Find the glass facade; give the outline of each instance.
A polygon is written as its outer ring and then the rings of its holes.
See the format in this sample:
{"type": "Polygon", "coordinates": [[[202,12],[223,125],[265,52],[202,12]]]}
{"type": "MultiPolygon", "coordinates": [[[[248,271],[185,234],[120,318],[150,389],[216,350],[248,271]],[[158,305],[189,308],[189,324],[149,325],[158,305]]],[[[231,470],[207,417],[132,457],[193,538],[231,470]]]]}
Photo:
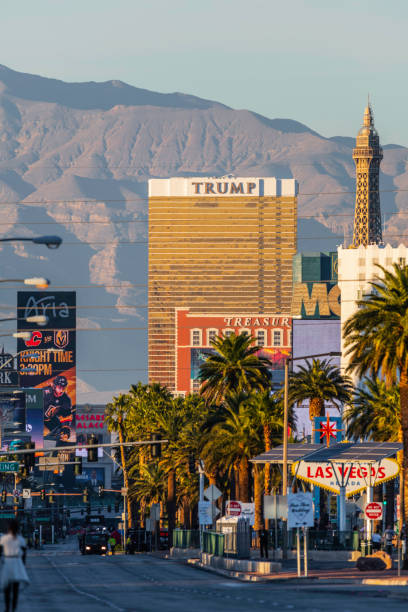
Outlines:
{"type": "MultiPolygon", "coordinates": [[[[182,186],[189,179],[170,179],[149,181],[149,382],[159,382],[175,391],[175,341],[176,335],[175,308],[188,307],[191,312],[221,313],[226,312],[245,312],[290,314],[292,290],[292,258],[296,251],[297,202],[295,181],[289,181],[293,186],[292,195],[282,195],[284,189],[274,195],[243,195],[239,191],[232,194],[184,196],[183,188],[171,189],[172,181],[178,180],[182,186]],[[152,188],[151,183],[159,184],[160,189],[152,188]]],[[[236,185],[246,185],[242,181],[255,181],[247,184],[252,185],[264,179],[234,179],[236,185]]],[[[189,181],[190,185],[213,185],[200,177],[201,183],[189,181]]]]}

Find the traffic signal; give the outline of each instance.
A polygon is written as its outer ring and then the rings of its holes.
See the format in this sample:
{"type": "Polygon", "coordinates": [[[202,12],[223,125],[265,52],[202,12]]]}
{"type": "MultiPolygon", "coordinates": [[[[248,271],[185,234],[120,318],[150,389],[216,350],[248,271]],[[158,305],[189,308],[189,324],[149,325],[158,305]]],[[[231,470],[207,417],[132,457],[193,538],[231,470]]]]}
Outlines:
{"type": "Polygon", "coordinates": [[[188,470],[190,474],[194,474],[196,470],[195,459],[195,457],[191,452],[188,457],[188,470]]]}
{"type": "Polygon", "coordinates": [[[67,518],[70,518],[70,511],[71,510],[67,509],[66,514],[67,518]]]}
{"type": "Polygon", "coordinates": [[[119,511],[119,509],[120,507],[118,502],[116,502],[114,508],[115,513],[118,513],[119,511]]]}
{"type": "Polygon", "coordinates": [[[109,504],[107,507],[107,512],[110,513],[111,513],[111,507],[109,504]]]}
{"type": "Polygon", "coordinates": [[[1,496],[1,500],[2,504],[5,504],[7,500],[7,491],[4,489],[3,488],[1,496]]]}
{"type": "MultiPolygon", "coordinates": [[[[152,458],[159,458],[161,455],[161,444],[151,444],[151,454],[152,458]]],[[[151,440],[153,441],[162,439],[160,435],[156,433],[155,433],[151,435],[151,440]]]]}
{"type": "Polygon", "coordinates": [[[46,497],[46,493],[45,489],[41,489],[40,493],[40,497],[41,501],[45,501],[46,497]]]}
{"type": "Polygon", "coordinates": [[[28,467],[24,465],[21,469],[21,475],[22,479],[27,479],[29,475],[29,469],[28,467]]]}
{"type": "Polygon", "coordinates": [[[14,495],[16,496],[13,497],[14,505],[18,506],[19,504],[19,496],[14,495]]]}
{"type": "Polygon", "coordinates": [[[83,503],[86,504],[88,503],[89,499],[88,493],[88,489],[86,487],[83,491],[83,503]]]}
{"type": "Polygon", "coordinates": [[[102,497],[103,493],[103,488],[100,484],[98,487],[98,496],[101,497],[102,497]]]}
{"type": "MultiPolygon", "coordinates": [[[[24,453],[23,456],[23,462],[26,469],[27,467],[27,471],[35,467],[35,455],[34,451],[29,453],[24,453]]],[[[24,446],[25,449],[30,450],[31,450],[35,449],[35,443],[33,442],[26,442],[24,446]]]]}
{"type": "Polygon", "coordinates": [[[82,508],[80,514],[81,512],[81,516],[85,515],[84,514],[84,510],[82,508]]]}
{"type": "Polygon", "coordinates": [[[75,456],[75,460],[74,471],[75,476],[77,476],[81,475],[83,470],[82,465],[82,456],[75,456]]]}
{"type": "Polygon", "coordinates": [[[91,445],[95,445],[95,448],[88,448],[87,451],[87,461],[90,462],[97,462],[98,460],[98,450],[97,446],[96,446],[98,442],[97,437],[93,434],[91,434],[88,438],[88,444],[91,445]]]}
{"type": "Polygon", "coordinates": [[[54,503],[54,491],[51,489],[49,492],[48,500],[50,504],[54,503]]]}

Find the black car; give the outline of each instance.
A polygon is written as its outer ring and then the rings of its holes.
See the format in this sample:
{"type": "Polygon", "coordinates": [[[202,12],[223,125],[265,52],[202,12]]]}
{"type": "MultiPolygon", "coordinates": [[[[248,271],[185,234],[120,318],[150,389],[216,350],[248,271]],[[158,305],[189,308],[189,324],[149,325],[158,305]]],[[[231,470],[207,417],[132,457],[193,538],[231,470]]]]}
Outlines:
{"type": "Polygon", "coordinates": [[[107,554],[107,535],[102,533],[86,533],[81,536],[80,541],[80,552],[83,554],[107,554]]]}

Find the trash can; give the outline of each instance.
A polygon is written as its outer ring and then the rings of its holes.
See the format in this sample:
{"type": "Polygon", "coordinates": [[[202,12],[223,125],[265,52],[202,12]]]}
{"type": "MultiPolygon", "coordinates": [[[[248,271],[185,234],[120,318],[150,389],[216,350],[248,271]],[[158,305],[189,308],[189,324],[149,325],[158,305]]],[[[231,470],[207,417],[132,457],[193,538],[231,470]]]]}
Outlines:
{"type": "Polygon", "coordinates": [[[352,549],[355,551],[359,550],[359,532],[357,531],[353,531],[352,534],[352,549]]]}

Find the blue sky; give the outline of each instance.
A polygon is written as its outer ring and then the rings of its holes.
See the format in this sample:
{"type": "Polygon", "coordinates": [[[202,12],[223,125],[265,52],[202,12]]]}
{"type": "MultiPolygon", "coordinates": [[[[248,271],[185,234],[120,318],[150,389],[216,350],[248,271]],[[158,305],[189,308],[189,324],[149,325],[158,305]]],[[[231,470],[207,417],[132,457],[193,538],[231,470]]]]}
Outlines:
{"type": "Polygon", "coordinates": [[[219,101],[235,108],[246,108],[270,117],[287,117],[301,121],[326,136],[339,135],[354,136],[359,127],[368,91],[373,102],[376,122],[383,143],[394,142],[408,146],[408,123],[405,110],[408,106],[407,49],[408,3],[402,0],[386,3],[381,0],[345,0],[335,3],[328,0],[219,0],[114,0],[2,0],[2,34],[0,42],[0,62],[13,69],[71,81],[119,79],[136,86],[162,92],[180,91],[219,101]]]}

